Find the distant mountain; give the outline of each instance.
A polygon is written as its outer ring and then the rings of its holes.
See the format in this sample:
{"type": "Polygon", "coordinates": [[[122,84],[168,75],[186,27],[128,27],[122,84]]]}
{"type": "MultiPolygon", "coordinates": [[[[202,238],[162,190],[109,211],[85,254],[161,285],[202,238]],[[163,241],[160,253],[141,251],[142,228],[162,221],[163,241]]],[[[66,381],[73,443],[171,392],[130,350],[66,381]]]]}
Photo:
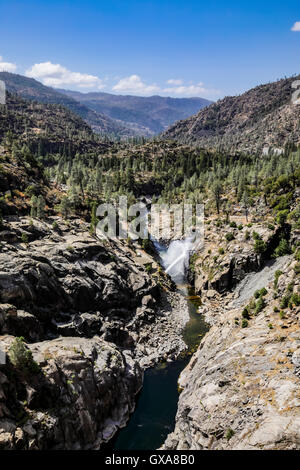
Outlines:
{"type": "Polygon", "coordinates": [[[9,92],[16,93],[26,99],[49,104],[59,104],[66,107],[84,119],[92,128],[96,132],[102,134],[113,134],[123,138],[137,135],[144,136],[152,136],[161,132],[176,121],[191,116],[212,102],[201,98],[168,98],[157,96],[148,97],[126,96],[103,93],[84,93],[55,89],[44,85],[34,79],[6,72],[0,72],[0,80],[4,81],[9,92]]]}
{"type": "Polygon", "coordinates": [[[117,120],[123,125],[132,129],[138,134],[151,136],[159,133],[165,130],[169,126],[180,119],[184,119],[194,114],[212,102],[202,98],[174,98],[157,96],[145,97],[116,95],[102,92],[88,93],[82,93],[73,91],[59,90],[60,92],[65,94],[98,113],[102,113],[108,116],[112,119],[117,120]]]}
{"type": "Polygon", "coordinates": [[[300,143],[300,106],[292,104],[292,94],[294,90],[291,83],[300,78],[300,76],[281,80],[254,88],[239,96],[225,98],[202,110],[194,116],[176,123],[169,128],[163,135],[166,138],[199,145],[206,148],[221,148],[231,151],[259,151],[270,148],[276,149],[284,147],[287,143],[300,143]]]}
{"type": "Polygon", "coordinates": [[[26,144],[33,150],[44,155],[47,153],[61,153],[69,156],[73,156],[78,152],[83,153],[93,151],[101,153],[103,148],[107,148],[109,144],[99,136],[95,136],[90,127],[82,118],[65,107],[60,105],[43,103],[26,100],[18,95],[8,92],[6,98],[6,106],[0,104],[0,141],[5,137],[9,140],[18,139],[19,142],[26,144]]]}
{"type": "Polygon", "coordinates": [[[103,134],[115,134],[119,136],[129,136],[134,135],[134,132],[126,128],[117,122],[105,115],[98,113],[69,96],[58,91],[50,87],[44,85],[34,79],[6,72],[0,72],[0,80],[4,81],[6,85],[6,89],[10,92],[15,93],[28,100],[33,100],[39,102],[51,104],[58,104],[64,106],[81,117],[92,127],[95,132],[103,134]]]}

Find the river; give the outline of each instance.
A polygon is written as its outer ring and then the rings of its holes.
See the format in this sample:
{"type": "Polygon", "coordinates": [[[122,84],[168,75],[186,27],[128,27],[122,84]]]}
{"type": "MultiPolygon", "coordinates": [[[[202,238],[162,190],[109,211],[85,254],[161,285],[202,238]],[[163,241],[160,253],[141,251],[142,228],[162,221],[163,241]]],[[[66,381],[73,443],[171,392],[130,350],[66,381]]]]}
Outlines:
{"type": "Polygon", "coordinates": [[[178,379],[181,372],[189,362],[190,356],[200,342],[208,328],[202,317],[197,312],[200,301],[199,297],[194,296],[189,287],[184,284],[185,280],[184,274],[189,261],[189,251],[190,245],[189,241],[173,241],[168,248],[155,242],[156,249],[160,255],[162,264],[177,285],[179,290],[185,295],[188,306],[190,318],[183,331],[183,338],[188,346],[188,351],[184,356],[173,362],[162,363],[158,366],[145,371],[143,387],[138,397],[136,407],[126,427],[119,431],[111,443],[112,447],[116,450],[155,450],[161,446],[170,432],[174,429],[179,395],[178,386],[178,379]],[[180,260],[175,264],[176,259],[180,260]]]}

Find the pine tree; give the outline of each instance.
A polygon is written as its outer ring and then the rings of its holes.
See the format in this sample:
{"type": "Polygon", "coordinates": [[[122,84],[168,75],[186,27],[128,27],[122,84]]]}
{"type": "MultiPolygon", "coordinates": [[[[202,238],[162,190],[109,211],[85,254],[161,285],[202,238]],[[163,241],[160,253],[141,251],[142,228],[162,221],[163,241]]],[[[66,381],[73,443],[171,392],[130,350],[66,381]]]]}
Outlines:
{"type": "Polygon", "coordinates": [[[31,203],[31,213],[30,211],[31,217],[37,217],[37,210],[38,200],[36,196],[34,194],[31,198],[30,205],[31,203]]]}
{"type": "Polygon", "coordinates": [[[37,200],[37,216],[39,219],[43,219],[45,214],[45,201],[42,195],[40,195],[37,200]]]}
{"type": "Polygon", "coordinates": [[[249,199],[247,191],[245,190],[243,194],[241,202],[243,207],[244,207],[246,219],[247,223],[248,221],[248,215],[249,203],[249,199]]]}
{"type": "Polygon", "coordinates": [[[212,188],[212,192],[214,197],[217,210],[217,213],[220,214],[220,210],[221,198],[223,191],[223,187],[220,181],[216,179],[213,183],[212,188]]]}
{"type": "Polygon", "coordinates": [[[91,216],[90,229],[90,233],[93,234],[95,233],[96,226],[98,222],[98,217],[97,219],[96,213],[98,205],[97,202],[93,202],[92,204],[91,211],[91,216]]]}
{"type": "Polygon", "coordinates": [[[64,196],[61,201],[60,206],[59,204],[59,209],[62,214],[64,218],[67,218],[69,214],[71,207],[70,201],[69,200],[67,196],[64,196]]]}

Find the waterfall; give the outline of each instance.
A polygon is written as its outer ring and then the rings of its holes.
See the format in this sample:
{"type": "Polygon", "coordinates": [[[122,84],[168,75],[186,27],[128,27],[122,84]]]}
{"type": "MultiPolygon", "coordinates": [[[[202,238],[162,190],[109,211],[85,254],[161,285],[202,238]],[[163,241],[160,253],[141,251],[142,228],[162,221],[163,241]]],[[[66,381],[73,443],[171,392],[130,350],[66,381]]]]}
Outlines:
{"type": "Polygon", "coordinates": [[[176,240],[171,242],[168,248],[167,248],[156,241],[154,243],[159,253],[163,266],[165,270],[170,276],[176,284],[182,284],[185,278],[186,271],[189,264],[189,260],[190,252],[193,248],[193,239],[186,239],[184,240],[176,240]]]}

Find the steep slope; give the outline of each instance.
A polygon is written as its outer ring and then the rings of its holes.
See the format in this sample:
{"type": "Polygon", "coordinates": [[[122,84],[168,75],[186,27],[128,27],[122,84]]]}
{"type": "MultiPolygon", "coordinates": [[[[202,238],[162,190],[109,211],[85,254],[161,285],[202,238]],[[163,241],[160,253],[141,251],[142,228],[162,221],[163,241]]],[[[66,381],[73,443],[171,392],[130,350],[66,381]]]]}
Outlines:
{"type": "Polygon", "coordinates": [[[156,96],[146,97],[115,95],[101,92],[93,93],[83,93],[66,90],[60,90],[61,92],[85,105],[98,113],[103,113],[111,118],[119,121],[124,125],[133,129],[142,135],[153,135],[161,132],[173,123],[180,119],[184,119],[194,114],[212,102],[202,98],[176,98],[156,96]]]}
{"type": "Polygon", "coordinates": [[[12,93],[16,93],[26,99],[49,104],[59,104],[69,109],[81,117],[92,127],[94,131],[103,134],[114,134],[122,136],[129,136],[133,134],[129,129],[126,129],[121,125],[108,117],[96,112],[68,96],[59,92],[52,88],[48,87],[33,79],[19,75],[6,72],[0,72],[0,79],[5,82],[7,90],[12,93]]]}
{"type": "Polygon", "coordinates": [[[47,143],[58,144],[68,138],[71,145],[90,149],[93,141],[98,154],[101,148],[91,130],[83,120],[64,107],[27,101],[8,93],[6,106],[1,106],[0,165],[0,432],[0,449],[97,449],[115,434],[118,428],[125,425],[134,407],[135,397],[142,384],[143,370],[168,357],[175,358],[186,347],[181,338],[181,331],[186,320],[186,312],[180,308],[184,298],[172,292],[172,285],[166,277],[160,274],[159,267],[155,259],[135,247],[120,241],[101,241],[91,234],[89,224],[75,215],[62,219],[62,202],[66,197],[66,185],[58,185],[44,175],[45,159],[31,154],[30,149],[43,134],[47,143]],[[44,214],[34,213],[34,197],[42,203],[44,214]],[[149,262],[151,266],[151,273],[147,267],[149,262]]]}
{"type": "Polygon", "coordinates": [[[207,148],[220,147],[232,151],[260,151],[265,148],[280,148],[289,143],[300,143],[300,129],[299,125],[300,107],[292,103],[292,95],[294,91],[291,84],[300,77],[292,77],[272,83],[259,86],[239,96],[225,98],[212,105],[186,120],[176,123],[163,134],[165,138],[183,141],[199,145],[207,148]]]}
{"type": "Polygon", "coordinates": [[[135,252],[120,243],[104,243],[88,234],[88,225],[79,220],[63,222],[59,217],[42,222],[35,219],[16,217],[5,221],[6,227],[0,234],[4,246],[0,254],[0,449],[97,449],[115,434],[118,428],[124,426],[134,408],[135,396],[142,384],[143,370],[166,357],[176,357],[185,346],[180,337],[178,307],[179,296],[170,293],[169,301],[161,289],[157,278],[147,272],[135,252]],[[1,352],[7,352],[6,362],[1,361],[1,352]],[[21,243],[26,237],[29,243],[21,243]]]}
{"type": "Polygon", "coordinates": [[[94,149],[99,146],[91,129],[80,117],[64,107],[59,105],[38,103],[25,100],[16,95],[7,92],[6,106],[0,105],[0,138],[14,139],[18,138],[20,142],[28,144],[31,149],[35,149],[38,145],[44,146],[44,151],[53,152],[57,152],[59,148],[66,147],[68,153],[74,154],[77,151],[86,151],[94,149]]]}
{"type": "MultiPolygon", "coordinates": [[[[264,286],[266,294],[263,299],[263,309],[256,313],[249,313],[250,320],[243,320],[242,329],[239,321],[242,312],[246,315],[246,301],[239,306],[239,297],[232,302],[232,293],[222,297],[222,301],[215,295],[211,302],[206,302],[205,309],[211,312],[213,326],[180,378],[180,385],[183,390],[180,397],[175,430],[168,438],[164,446],[164,450],[204,450],[285,450],[300,449],[299,383],[300,350],[299,345],[299,263],[291,257],[278,258],[273,267],[273,279],[266,277],[264,286]],[[280,311],[282,299],[288,295],[291,300],[289,306],[280,311]],[[275,269],[280,275],[274,283],[274,273],[275,269]]],[[[254,274],[259,283],[264,272],[254,274]]],[[[246,293],[250,302],[254,303],[254,299],[250,300],[251,294],[246,287],[246,293]]]]}

